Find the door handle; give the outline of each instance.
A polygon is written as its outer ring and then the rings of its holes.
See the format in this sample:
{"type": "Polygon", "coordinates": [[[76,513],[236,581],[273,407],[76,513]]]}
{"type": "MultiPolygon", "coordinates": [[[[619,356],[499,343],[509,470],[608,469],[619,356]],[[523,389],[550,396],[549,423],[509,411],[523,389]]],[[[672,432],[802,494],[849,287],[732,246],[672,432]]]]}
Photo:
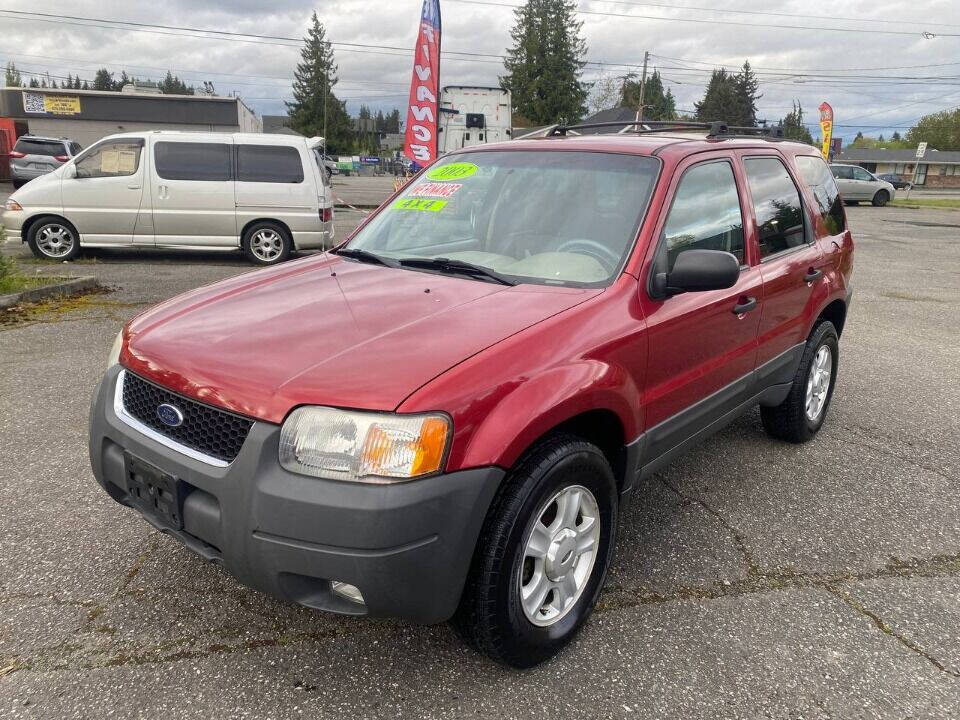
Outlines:
{"type": "Polygon", "coordinates": [[[138,184],[129,184],[127,187],[132,190],[137,190],[142,189],[142,186],[138,184]]]}
{"type": "Polygon", "coordinates": [[[823,275],[823,273],[820,269],[809,268],[807,273],[804,277],[804,281],[809,284],[811,284],[823,275]]]}
{"type": "Polygon", "coordinates": [[[733,314],[738,315],[742,315],[755,309],[758,305],[755,297],[740,298],[743,301],[735,305],[732,310],[733,314]]]}

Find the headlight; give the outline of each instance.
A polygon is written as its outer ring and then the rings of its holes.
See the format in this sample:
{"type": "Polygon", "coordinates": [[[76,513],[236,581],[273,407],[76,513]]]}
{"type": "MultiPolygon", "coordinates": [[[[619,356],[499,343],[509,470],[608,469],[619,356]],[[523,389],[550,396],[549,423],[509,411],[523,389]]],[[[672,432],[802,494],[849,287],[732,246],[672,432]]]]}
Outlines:
{"type": "Polygon", "coordinates": [[[292,472],[330,479],[379,483],[389,483],[434,473],[441,469],[451,433],[449,418],[440,414],[406,415],[349,411],[317,406],[299,408],[292,412],[283,425],[279,445],[279,459],[282,466],[292,472]]]}
{"type": "Polygon", "coordinates": [[[118,363],[123,343],[123,332],[121,331],[116,337],[113,343],[107,362],[107,369],[118,363]]]}
{"type": "Polygon", "coordinates": [[[4,209],[10,211],[18,211],[23,210],[22,206],[16,201],[11,199],[7,199],[4,205],[4,209]]]}

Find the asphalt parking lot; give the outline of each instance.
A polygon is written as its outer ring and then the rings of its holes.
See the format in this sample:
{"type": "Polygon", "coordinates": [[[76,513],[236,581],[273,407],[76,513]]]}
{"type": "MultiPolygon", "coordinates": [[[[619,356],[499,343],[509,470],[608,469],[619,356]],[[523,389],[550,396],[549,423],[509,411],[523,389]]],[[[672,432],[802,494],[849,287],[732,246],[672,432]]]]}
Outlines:
{"type": "MultiPolygon", "coordinates": [[[[545,666],[521,673],[502,668],[467,650],[446,626],[420,627],[398,622],[341,618],[304,609],[250,591],[108,498],[93,481],[86,453],[87,404],[115,335],[126,320],[147,306],[201,284],[251,270],[239,256],[100,252],[68,266],[33,265],[23,247],[4,248],[40,271],[92,274],[114,290],[0,326],[0,716],[33,718],[398,717],[946,718],[960,715],[960,299],[960,212],[866,207],[847,209],[857,244],[854,300],[841,345],[840,374],[828,423],[813,444],[794,446],[768,440],[754,411],[646,483],[623,519],[613,571],[596,613],[572,646],[545,666]]],[[[341,233],[358,221],[359,213],[337,212],[341,233]]]]}

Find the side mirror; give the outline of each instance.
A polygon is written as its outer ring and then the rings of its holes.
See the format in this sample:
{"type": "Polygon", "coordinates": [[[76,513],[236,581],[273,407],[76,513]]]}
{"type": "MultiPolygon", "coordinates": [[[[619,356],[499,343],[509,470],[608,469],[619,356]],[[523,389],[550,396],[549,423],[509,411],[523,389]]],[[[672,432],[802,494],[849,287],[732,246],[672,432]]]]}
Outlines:
{"type": "Polygon", "coordinates": [[[700,249],[689,249],[678,254],[672,271],[668,273],[658,273],[655,278],[654,289],[659,296],[663,296],[685,292],[695,292],[729,288],[736,284],[740,273],[740,262],[733,254],[724,251],[700,249]]]}
{"type": "Polygon", "coordinates": [[[72,164],[65,167],[63,173],[63,179],[73,179],[77,177],[77,170],[75,164],[72,164]]]}

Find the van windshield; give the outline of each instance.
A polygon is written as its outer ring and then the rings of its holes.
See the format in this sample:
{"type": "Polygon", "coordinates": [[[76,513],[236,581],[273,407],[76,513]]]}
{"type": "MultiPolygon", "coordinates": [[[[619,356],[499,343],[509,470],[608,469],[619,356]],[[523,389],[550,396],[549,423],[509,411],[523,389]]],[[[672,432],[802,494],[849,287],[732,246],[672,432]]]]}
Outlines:
{"type": "Polygon", "coordinates": [[[659,160],[646,156],[570,151],[484,151],[443,157],[373,218],[349,243],[350,250],[362,250],[393,262],[417,258],[441,258],[480,266],[518,283],[600,286],[608,284],[620,270],[632,247],[658,175],[659,160]]]}

